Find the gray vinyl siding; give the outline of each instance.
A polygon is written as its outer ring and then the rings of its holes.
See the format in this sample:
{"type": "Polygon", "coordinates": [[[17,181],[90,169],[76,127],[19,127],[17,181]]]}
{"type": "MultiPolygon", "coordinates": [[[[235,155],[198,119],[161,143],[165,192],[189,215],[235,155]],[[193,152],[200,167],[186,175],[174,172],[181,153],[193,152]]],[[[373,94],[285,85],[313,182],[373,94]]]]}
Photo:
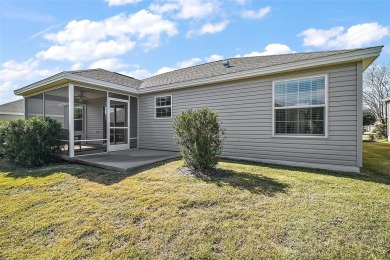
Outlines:
{"type": "Polygon", "coordinates": [[[174,117],[187,109],[192,108],[208,107],[218,112],[223,127],[227,129],[227,136],[222,155],[228,157],[249,158],[263,160],[279,160],[304,163],[313,163],[346,166],[357,166],[357,72],[357,67],[355,63],[345,65],[314,70],[297,73],[289,73],[282,76],[264,77],[256,79],[204,86],[144,95],[140,96],[139,113],[139,142],[140,148],[178,151],[172,128],[174,117]],[[328,74],[329,93],[328,120],[328,138],[272,137],[272,82],[276,80],[322,75],[328,74]],[[173,105],[172,110],[173,115],[172,119],[154,119],[154,96],[172,94],[173,105]]]}
{"type": "Polygon", "coordinates": [[[87,134],[86,139],[92,140],[95,139],[103,139],[103,106],[106,106],[106,98],[100,98],[98,99],[93,99],[88,101],[86,107],[86,123],[87,121],[86,134],[87,134]]]}

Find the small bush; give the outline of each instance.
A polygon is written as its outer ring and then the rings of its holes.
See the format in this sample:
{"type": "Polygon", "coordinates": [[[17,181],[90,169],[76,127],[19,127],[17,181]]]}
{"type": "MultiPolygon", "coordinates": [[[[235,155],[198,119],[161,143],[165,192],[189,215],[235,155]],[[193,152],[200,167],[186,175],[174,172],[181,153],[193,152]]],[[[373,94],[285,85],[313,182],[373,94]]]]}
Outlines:
{"type": "Polygon", "coordinates": [[[195,110],[190,109],[177,116],[173,125],[175,133],[178,138],[177,142],[181,149],[180,153],[186,165],[197,170],[201,170],[203,171],[214,168],[217,164],[219,160],[222,148],[226,130],[222,129],[217,119],[217,113],[207,108],[203,108],[195,110]]]}
{"type": "Polygon", "coordinates": [[[27,119],[21,119],[0,124],[0,150],[2,151],[6,158],[15,163],[26,167],[41,166],[58,160],[58,156],[57,152],[59,152],[61,143],[60,140],[61,124],[55,120],[48,118],[43,118],[34,117],[27,119]]]}
{"type": "Polygon", "coordinates": [[[387,137],[387,129],[386,124],[377,124],[374,129],[373,132],[377,134],[378,139],[388,138],[387,137]]]}

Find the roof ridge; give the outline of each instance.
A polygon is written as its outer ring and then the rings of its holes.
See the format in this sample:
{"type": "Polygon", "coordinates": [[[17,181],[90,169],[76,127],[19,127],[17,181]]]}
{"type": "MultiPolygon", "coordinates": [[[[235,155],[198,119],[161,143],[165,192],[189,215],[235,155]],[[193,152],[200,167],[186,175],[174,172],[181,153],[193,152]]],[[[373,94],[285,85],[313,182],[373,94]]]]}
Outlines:
{"type": "Polygon", "coordinates": [[[139,79],[137,79],[135,78],[124,74],[113,71],[105,70],[107,69],[98,68],[94,68],[92,69],[78,70],[72,71],[68,71],[66,72],[75,73],[80,72],[97,71],[103,71],[116,74],[122,76],[135,80],[139,81],[143,81],[139,79]]]}

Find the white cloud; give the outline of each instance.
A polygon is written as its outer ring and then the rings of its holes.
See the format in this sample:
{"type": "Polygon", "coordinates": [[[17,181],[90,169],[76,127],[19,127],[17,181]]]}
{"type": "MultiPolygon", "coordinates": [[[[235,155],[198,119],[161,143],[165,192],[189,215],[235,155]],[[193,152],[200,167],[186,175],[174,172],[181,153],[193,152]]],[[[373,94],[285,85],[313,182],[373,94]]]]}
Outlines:
{"type": "Polygon", "coordinates": [[[30,59],[23,62],[19,62],[12,60],[7,61],[2,63],[0,73],[0,80],[4,82],[5,81],[14,81],[22,79],[26,81],[32,80],[38,78],[43,78],[53,74],[53,70],[45,69],[39,69],[39,61],[32,59],[30,59]]]}
{"type": "MultiPolygon", "coordinates": [[[[268,44],[263,52],[260,52],[254,51],[250,53],[244,55],[244,57],[261,56],[273,55],[282,54],[295,53],[289,46],[282,44],[274,43],[272,44],[268,44]]],[[[240,57],[240,55],[235,56],[238,57],[240,57]]]]}
{"type": "Polygon", "coordinates": [[[23,86],[28,84],[36,80],[39,80],[52,75],[60,71],[56,68],[52,69],[53,70],[39,68],[39,61],[32,59],[30,59],[23,62],[19,62],[12,60],[7,61],[1,64],[0,75],[0,104],[3,103],[12,101],[16,99],[16,97],[13,92],[16,89],[23,86]]]}
{"type": "Polygon", "coordinates": [[[198,64],[202,62],[202,59],[198,58],[193,58],[186,60],[177,62],[175,67],[163,67],[157,70],[155,74],[155,75],[164,73],[172,71],[178,69],[180,69],[193,66],[198,64]]]}
{"type": "Polygon", "coordinates": [[[162,5],[155,4],[151,4],[149,7],[150,10],[156,13],[161,14],[169,12],[180,9],[180,8],[177,4],[171,3],[167,3],[162,5]]]}
{"type": "Polygon", "coordinates": [[[214,54],[213,55],[209,55],[211,56],[205,58],[206,63],[207,62],[211,62],[220,60],[224,59],[224,57],[220,55],[214,54]]]}
{"type": "Polygon", "coordinates": [[[298,35],[304,37],[304,45],[307,46],[321,47],[336,48],[357,48],[366,46],[373,43],[381,40],[385,37],[390,35],[389,28],[381,25],[375,22],[371,23],[367,23],[359,24],[352,26],[346,30],[344,27],[334,27],[327,30],[311,28],[306,30],[298,35]]]}
{"type": "Polygon", "coordinates": [[[207,61],[208,58],[211,58],[222,57],[218,55],[212,55],[204,59],[198,58],[193,58],[186,60],[180,61],[175,64],[176,65],[171,67],[169,66],[165,66],[158,69],[154,72],[150,72],[149,70],[140,68],[139,66],[133,66],[137,68],[136,69],[132,71],[124,71],[118,72],[123,74],[128,75],[137,79],[142,79],[156,75],[173,71],[174,70],[180,69],[193,66],[199,64],[204,61],[207,61]]]}
{"type": "Polygon", "coordinates": [[[125,75],[127,75],[136,79],[142,79],[140,80],[153,76],[153,73],[145,69],[136,69],[132,71],[127,72],[125,71],[118,72],[125,75]]]}
{"type": "Polygon", "coordinates": [[[71,70],[78,70],[82,69],[83,65],[82,63],[76,63],[71,66],[71,70]]]}
{"type": "Polygon", "coordinates": [[[115,71],[122,68],[128,67],[128,65],[122,63],[120,59],[116,58],[110,58],[106,59],[102,59],[94,62],[88,67],[91,68],[99,68],[108,70],[115,71]]]}
{"type": "Polygon", "coordinates": [[[159,69],[158,69],[155,74],[157,75],[160,74],[172,71],[176,69],[177,68],[167,67],[163,67],[159,69]]]}
{"type": "Polygon", "coordinates": [[[129,4],[133,4],[143,1],[141,0],[105,0],[105,2],[107,2],[109,6],[117,6],[129,4]]]}
{"type": "Polygon", "coordinates": [[[246,0],[236,0],[236,2],[240,5],[245,5],[246,4],[246,0]]]}
{"type": "Polygon", "coordinates": [[[216,5],[212,1],[190,0],[178,0],[177,2],[181,7],[181,9],[177,16],[177,17],[182,19],[199,18],[203,18],[203,17],[211,15],[215,11],[216,7],[216,5]]]}
{"type": "Polygon", "coordinates": [[[227,26],[229,23],[230,22],[226,20],[219,23],[211,24],[213,23],[207,23],[203,25],[200,29],[196,30],[191,30],[187,33],[187,37],[191,37],[194,35],[213,34],[223,31],[227,26]]]}
{"type": "Polygon", "coordinates": [[[199,58],[191,58],[191,59],[178,62],[177,65],[178,68],[184,68],[193,66],[200,63],[203,60],[199,58]]]}
{"type": "Polygon", "coordinates": [[[251,10],[245,10],[241,12],[241,17],[245,18],[246,19],[258,19],[262,18],[266,15],[271,11],[271,7],[269,6],[262,8],[257,11],[251,10]]]}
{"type": "Polygon", "coordinates": [[[199,32],[199,34],[212,34],[223,31],[225,29],[229,22],[228,21],[224,21],[219,23],[214,24],[208,23],[202,26],[199,32]]]}
{"type": "Polygon", "coordinates": [[[76,62],[100,59],[108,57],[114,57],[125,53],[133,49],[137,46],[141,46],[146,50],[158,47],[160,43],[160,37],[164,34],[170,37],[176,35],[178,31],[174,22],[164,19],[159,14],[153,14],[145,10],[142,10],[138,12],[130,15],[120,14],[101,21],[92,21],[88,20],[74,21],[68,23],[64,29],[56,33],[46,34],[44,37],[55,44],[46,50],[37,53],[36,57],[43,59],[62,60],[68,60],[76,62]]]}
{"type": "Polygon", "coordinates": [[[14,95],[13,91],[18,88],[18,85],[14,83],[11,81],[8,81],[4,82],[0,82],[0,104],[7,103],[18,99],[18,97],[14,95]]]}
{"type": "Polygon", "coordinates": [[[157,13],[163,13],[175,11],[175,16],[180,19],[199,19],[215,14],[218,7],[218,1],[212,0],[165,0],[163,4],[150,4],[149,9],[157,13]]]}

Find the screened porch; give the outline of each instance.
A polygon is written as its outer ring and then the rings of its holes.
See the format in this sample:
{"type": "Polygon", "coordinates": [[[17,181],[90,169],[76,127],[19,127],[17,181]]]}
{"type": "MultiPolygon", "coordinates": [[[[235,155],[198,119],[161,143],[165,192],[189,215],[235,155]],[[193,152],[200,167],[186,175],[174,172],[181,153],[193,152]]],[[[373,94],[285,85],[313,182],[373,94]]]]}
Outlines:
{"type": "Polygon", "coordinates": [[[63,86],[54,88],[35,94],[25,97],[25,114],[26,118],[36,116],[49,117],[58,121],[62,125],[61,134],[61,153],[70,157],[114,151],[138,148],[138,98],[124,93],[112,92],[108,90],[99,89],[99,87],[80,86],[76,84],[68,84],[63,86]]]}

